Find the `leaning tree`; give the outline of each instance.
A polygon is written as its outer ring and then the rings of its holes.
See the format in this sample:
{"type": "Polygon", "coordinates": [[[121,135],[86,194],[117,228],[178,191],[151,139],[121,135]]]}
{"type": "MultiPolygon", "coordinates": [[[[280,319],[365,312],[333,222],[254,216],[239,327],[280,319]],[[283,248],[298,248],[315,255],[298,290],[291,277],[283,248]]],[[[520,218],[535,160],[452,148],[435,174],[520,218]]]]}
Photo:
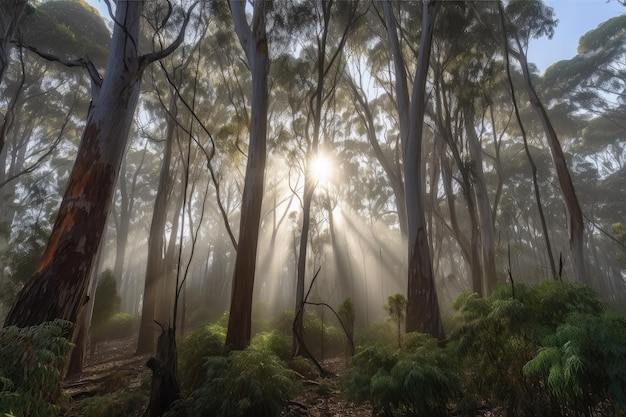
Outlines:
{"type": "Polygon", "coordinates": [[[140,28],[144,1],[119,1],[116,8],[111,46],[104,78],[100,77],[94,67],[85,60],[81,61],[89,67],[93,83],[92,100],[73,169],[49,240],[43,256],[38,264],[32,277],[21,290],[5,321],[5,325],[28,326],[59,318],[75,322],[81,309],[88,300],[89,277],[105,228],[114,190],[138,99],[142,72],[153,62],[169,55],[183,42],[185,30],[195,3],[186,15],[177,39],[163,50],[141,55],[139,48],[140,28]]]}

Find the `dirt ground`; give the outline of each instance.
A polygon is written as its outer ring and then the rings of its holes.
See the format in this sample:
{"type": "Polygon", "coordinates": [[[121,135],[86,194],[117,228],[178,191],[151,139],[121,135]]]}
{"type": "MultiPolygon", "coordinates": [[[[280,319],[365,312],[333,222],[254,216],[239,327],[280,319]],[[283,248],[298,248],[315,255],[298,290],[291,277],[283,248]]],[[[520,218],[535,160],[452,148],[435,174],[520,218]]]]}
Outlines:
{"type": "MultiPolygon", "coordinates": [[[[145,365],[150,355],[135,355],[136,338],[129,338],[104,342],[99,344],[93,356],[87,355],[82,373],[66,378],[62,385],[65,391],[75,400],[91,396],[139,387],[144,382],[150,378],[150,371],[145,365]]],[[[346,372],[346,360],[342,358],[335,358],[323,361],[323,366],[335,376],[323,379],[313,379],[303,381],[303,391],[287,408],[284,413],[285,417],[369,417],[373,414],[369,406],[355,406],[345,401],[341,396],[339,387],[340,379],[346,372]]]]}

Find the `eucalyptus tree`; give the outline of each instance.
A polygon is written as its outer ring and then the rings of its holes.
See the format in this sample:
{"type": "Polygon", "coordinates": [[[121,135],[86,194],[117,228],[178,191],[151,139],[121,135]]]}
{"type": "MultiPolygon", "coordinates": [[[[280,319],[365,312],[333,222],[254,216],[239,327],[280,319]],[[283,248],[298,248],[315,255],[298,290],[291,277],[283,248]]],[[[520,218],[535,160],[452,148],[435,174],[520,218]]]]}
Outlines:
{"type": "Polygon", "coordinates": [[[229,320],[226,339],[226,345],[234,349],[243,349],[250,343],[251,331],[252,301],[261,208],[263,196],[266,158],[268,95],[269,52],[266,24],[266,0],[256,0],[253,4],[252,22],[248,23],[246,13],[246,2],[231,0],[229,4],[235,29],[245,55],[252,77],[250,132],[247,166],[243,190],[237,254],[233,279],[232,295],[229,320]]]}
{"type": "Polygon", "coordinates": [[[294,345],[296,352],[302,337],[303,326],[305,279],[311,210],[311,206],[317,179],[312,177],[311,166],[319,155],[323,130],[323,114],[325,113],[326,101],[331,96],[336,84],[333,77],[340,70],[337,66],[341,61],[340,57],[347,40],[348,36],[363,13],[359,6],[359,1],[321,1],[309,5],[315,15],[314,19],[315,46],[309,51],[314,67],[314,78],[311,95],[307,98],[309,104],[305,134],[306,144],[304,170],[304,186],[302,198],[303,211],[298,260],[296,284],[295,314],[296,320],[294,324],[294,345]]]}
{"type": "Polygon", "coordinates": [[[166,282],[171,280],[171,260],[177,238],[176,230],[170,230],[169,247],[166,243],[166,225],[168,213],[173,202],[174,206],[172,225],[177,226],[182,202],[182,193],[177,197],[175,193],[178,162],[183,155],[175,155],[175,145],[181,146],[181,134],[185,135],[181,123],[182,114],[187,114],[178,108],[182,105],[180,95],[197,83],[186,71],[187,67],[199,59],[194,48],[188,51],[183,48],[181,52],[172,57],[165,63],[161,63],[161,69],[151,69],[153,90],[164,114],[165,124],[164,147],[149,231],[147,258],[144,286],[142,310],[137,349],[138,354],[154,351],[155,343],[153,323],[157,316],[164,326],[166,322],[171,325],[171,298],[175,293],[175,289],[166,282]],[[161,91],[167,91],[169,96],[163,97],[161,91]],[[160,303],[161,314],[157,314],[157,307],[160,303]],[[164,77],[162,72],[166,72],[164,77]]]}
{"type": "Polygon", "coordinates": [[[626,143],[624,136],[626,125],[624,91],[626,84],[626,73],[624,62],[626,55],[625,38],[626,20],[623,15],[607,20],[585,34],[579,39],[577,55],[571,59],[560,61],[547,68],[539,84],[550,100],[550,111],[564,114],[566,123],[578,129],[572,136],[578,139],[570,144],[572,169],[576,177],[588,225],[588,255],[589,262],[593,268],[588,274],[602,276],[593,285],[609,298],[614,298],[620,291],[621,280],[612,278],[621,275],[610,272],[621,249],[611,237],[612,225],[622,223],[624,188],[620,185],[626,159],[626,143]],[[613,254],[607,259],[600,259],[608,254],[613,254]]]}
{"type": "Polygon", "coordinates": [[[408,226],[408,247],[407,332],[417,331],[427,333],[442,339],[444,334],[437,297],[424,210],[422,163],[422,144],[426,103],[426,87],[435,22],[439,5],[437,1],[430,0],[422,2],[422,22],[419,49],[410,99],[405,58],[398,39],[398,27],[391,3],[387,1],[382,2],[395,71],[395,88],[401,136],[406,207],[408,226]]]}
{"type": "Polygon", "coordinates": [[[135,207],[140,197],[142,190],[148,185],[142,177],[145,175],[145,167],[146,157],[151,158],[148,154],[148,145],[147,141],[142,150],[130,148],[122,162],[120,174],[114,202],[111,209],[113,221],[115,225],[116,246],[115,253],[115,258],[112,275],[116,280],[118,291],[125,279],[124,274],[126,254],[131,227],[131,222],[135,214],[135,207]]]}
{"type": "Polygon", "coordinates": [[[547,7],[539,0],[519,1],[510,2],[505,9],[503,2],[498,2],[499,15],[506,21],[502,27],[507,31],[504,35],[507,40],[507,53],[514,57],[518,61],[524,77],[524,85],[531,104],[541,122],[552,158],[554,167],[566,210],[573,273],[576,280],[582,283],[588,283],[585,267],[584,248],[584,225],[582,212],[563,150],[547,111],[538,94],[531,76],[524,45],[530,38],[546,34],[550,36],[553,32],[556,21],[553,15],[553,10],[547,7]]]}
{"type": "Polygon", "coordinates": [[[119,171],[139,94],[141,76],[149,64],[167,56],[181,44],[191,13],[186,13],[178,38],[165,48],[156,52],[141,54],[139,47],[139,32],[144,2],[140,1],[118,2],[116,8],[111,46],[104,79],[93,77],[93,98],[73,169],[51,236],[43,256],[29,282],[23,287],[5,321],[7,325],[29,326],[57,318],[75,321],[82,306],[86,303],[89,275],[105,228],[114,189],[119,171]]]}
{"type": "MultiPolygon", "coordinates": [[[[387,135],[390,137],[384,139],[380,137],[378,128],[379,124],[376,114],[384,104],[382,104],[380,99],[370,100],[365,92],[366,88],[363,84],[363,77],[361,72],[358,77],[346,73],[345,80],[353,97],[358,105],[355,109],[358,116],[364,128],[367,139],[371,146],[377,160],[383,168],[394,195],[397,208],[398,223],[402,240],[406,239],[407,233],[407,223],[405,205],[404,186],[400,156],[397,145],[397,140],[393,139],[393,135],[387,135]],[[388,143],[391,138],[392,144],[388,143]]],[[[355,63],[355,67],[360,70],[359,63],[355,63]]]]}

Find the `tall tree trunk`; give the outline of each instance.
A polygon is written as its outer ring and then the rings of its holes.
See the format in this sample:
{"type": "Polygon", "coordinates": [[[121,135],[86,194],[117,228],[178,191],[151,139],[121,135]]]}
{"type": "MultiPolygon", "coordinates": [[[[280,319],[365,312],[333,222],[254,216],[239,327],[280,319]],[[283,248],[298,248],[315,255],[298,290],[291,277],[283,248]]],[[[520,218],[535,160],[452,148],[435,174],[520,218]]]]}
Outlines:
{"type": "MultiPolygon", "coordinates": [[[[517,46],[516,50],[507,46],[508,51],[520,63],[525,83],[525,87],[531,104],[541,121],[550,151],[564,203],[566,208],[570,246],[574,277],[577,282],[589,284],[585,269],[584,246],[584,225],[582,212],[562,149],[555,130],[533,84],[526,56],[520,40],[518,34],[514,32],[514,38],[517,46]]],[[[498,1],[498,5],[501,16],[505,16],[502,2],[498,1]]]]}
{"type": "Polygon", "coordinates": [[[165,226],[172,180],[170,171],[172,156],[172,150],[176,125],[177,105],[176,107],[177,97],[175,93],[171,88],[170,101],[168,105],[168,121],[165,142],[164,157],[161,168],[149,234],[148,241],[148,249],[142,310],[138,339],[137,354],[152,353],[155,349],[156,333],[157,329],[153,326],[156,315],[156,302],[159,292],[160,285],[164,278],[164,267],[163,254],[165,226]]]}
{"type": "Polygon", "coordinates": [[[116,220],[116,253],[113,272],[113,275],[117,283],[118,292],[120,292],[124,274],[125,258],[131,219],[133,212],[138,177],[144,162],[147,148],[144,148],[140,162],[133,174],[129,187],[127,186],[125,177],[126,169],[126,157],[123,161],[121,170],[122,176],[118,182],[121,198],[119,216],[116,220]]]}
{"type": "MultiPolygon", "coordinates": [[[[546,246],[546,250],[550,266],[552,277],[555,281],[559,278],[557,273],[547,225],[543,209],[537,175],[537,167],[531,154],[528,144],[526,132],[520,114],[515,91],[511,75],[510,67],[510,63],[508,51],[508,41],[506,35],[504,39],[506,68],[508,82],[516,118],[520,129],[524,145],[524,149],[528,160],[531,167],[531,171],[535,198],[540,219],[544,241],[546,246]]],[[[501,13],[501,23],[506,34],[506,29],[503,12],[501,13]]]]}
{"type": "Polygon", "coordinates": [[[264,187],[264,177],[267,154],[266,149],[268,97],[268,80],[269,60],[265,18],[265,0],[254,0],[252,26],[248,25],[245,12],[246,3],[239,0],[232,0],[229,2],[236,32],[247,58],[252,77],[252,90],[250,136],[245,180],[242,198],[240,226],[230,311],[226,340],[226,345],[230,348],[239,350],[248,346],[251,335],[251,314],[261,210],[264,187]]]}
{"type": "MultiPolygon", "coordinates": [[[[91,320],[93,315],[93,311],[95,299],[95,295],[98,282],[98,276],[102,260],[102,251],[101,248],[98,252],[93,268],[90,274],[89,282],[89,302],[83,307],[73,331],[71,341],[75,346],[72,352],[68,366],[67,376],[78,374],[82,372],[84,358],[89,341],[91,320]]],[[[95,348],[95,340],[92,336],[91,344],[95,348]]]]}
{"type": "Polygon", "coordinates": [[[404,60],[398,39],[396,24],[389,0],[383,3],[384,11],[395,69],[397,104],[402,135],[404,180],[408,229],[408,283],[407,296],[408,302],[406,324],[407,332],[417,331],[427,333],[438,338],[444,337],[433,274],[423,200],[422,143],[426,98],[425,93],[437,6],[436,2],[425,0],[423,4],[422,27],[418,59],[414,79],[411,98],[409,102],[404,60]]]}
{"type": "Polygon", "coordinates": [[[416,331],[430,334],[441,340],[444,336],[434,279],[427,233],[423,197],[422,145],[426,98],[425,92],[434,27],[438,6],[436,2],[425,0],[423,4],[422,29],[418,58],[411,97],[409,130],[403,150],[405,188],[408,225],[408,250],[409,262],[407,298],[408,302],[406,331],[411,332],[416,331]]]}
{"type": "Polygon", "coordinates": [[[488,296],[492,293],[496,286],[497,280],[495,260],[495,231],[483,167],[482,148],[474,127],[475,114],[472,103],[465,103],[462,110],[464,116],[469,150],[473,163],[472,175],[473,182],[474,200],[476,204],[478,213],[482,275],[483,296],[488,296]]]}
{"type": "Polygon", "coordinates": [[[124,26],[115,25],[105,78],[99,91],[94,92],[94,96],[69,182],[48,244],[31,280],[23,287],[6,319],[6,325],[28,326],[59,318],[75,322],[81,308],[87,301],[87,291],[89,274],[105,228],[114,189],[138,98],[142,68],[137,49],[140,18],[144,2],[119,2],[116,13],[116,22],[124,22],[124,26]]]}

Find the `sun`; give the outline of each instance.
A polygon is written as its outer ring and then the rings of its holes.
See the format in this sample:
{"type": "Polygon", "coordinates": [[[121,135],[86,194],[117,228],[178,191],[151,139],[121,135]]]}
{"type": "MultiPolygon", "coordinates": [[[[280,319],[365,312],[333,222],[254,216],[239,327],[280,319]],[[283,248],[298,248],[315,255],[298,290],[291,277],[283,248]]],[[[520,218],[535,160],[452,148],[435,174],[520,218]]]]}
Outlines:
{"type": "Polygon", "coordinates": [[[334,174],[334,165],[332,159],[327,155],[323,153],[318,153],[311,161],[309,168],[309,171],[313,179],[317,185],[325,186],[331,181],[334,174]]]}

